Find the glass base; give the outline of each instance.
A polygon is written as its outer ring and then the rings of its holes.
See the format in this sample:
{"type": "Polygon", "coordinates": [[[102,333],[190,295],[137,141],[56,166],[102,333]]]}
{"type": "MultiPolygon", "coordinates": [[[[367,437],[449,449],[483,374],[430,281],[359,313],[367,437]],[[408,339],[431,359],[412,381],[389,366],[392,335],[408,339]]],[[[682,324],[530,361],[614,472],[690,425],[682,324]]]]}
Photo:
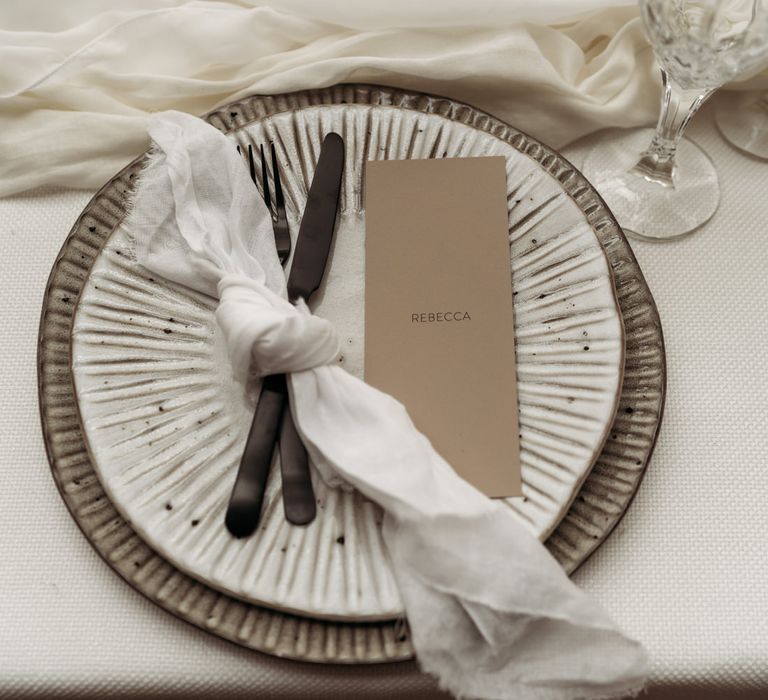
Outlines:
{"type": "Polygon", "coordinates": [[[632,170],[642,153],[649,145],[654,134],[654,129],[636,129],[632,130],[610,129],[595,136],[595,146],[586,156],[582,171],[606,202],[625,233],[641,238],[657,240],[677,238],[691,233],[711,218],[719,204],[719,187],[717,173],[711,160],[701,148],[687,139],[682,139],[678,147],[672,186],[660,184],[632,170]]]}
{"type": "Polygon", "coordinates": [[[762,159],[768,159],[768,108],[764,102],[760,102],[753,98],[751,102],[740,106],[735,110],[731,104],[730,107],[722,106],[715,112],[715,121],[720,132],[732,145],[749,154],[762,159]]]}

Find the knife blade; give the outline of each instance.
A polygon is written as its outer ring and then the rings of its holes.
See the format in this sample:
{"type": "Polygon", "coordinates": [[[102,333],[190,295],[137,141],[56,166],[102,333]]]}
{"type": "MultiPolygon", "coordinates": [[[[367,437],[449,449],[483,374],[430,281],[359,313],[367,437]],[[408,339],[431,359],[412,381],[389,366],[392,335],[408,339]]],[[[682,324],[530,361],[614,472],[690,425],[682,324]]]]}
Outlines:
{"type": "MultiPolygon", "coordinates": [[[[306,453],[293,424],[287,400],[288,395],[285,375],[272,375],[265,378],[225,518],[227,529],[237,538],[248,536],[256,529],[260,516],[275,443],[279,433],[281,441],[281,467],[284,484],[284,508],[287,520],[304,525],[315,517],[315,501],[306,453]]],[[[300,297],[307,302],[321,284],[332,242],[338,205],[344,161],[344,146],[342,138],[337,133],[330,133],[324,139],[304,210],[287,285],[288,298],[295,303],[300,297]]]]}
{"type": "Polygon", "coordinates": [[[307,301],[320,285],[323,277],[331,244],[339,198],[344,158],[343,141],[337,133],[330,133],[325,137],[308,195],[307,201],[298,236],[296,247],[287,285],[289,299],[294,302],[300,297],[307,301]]]}

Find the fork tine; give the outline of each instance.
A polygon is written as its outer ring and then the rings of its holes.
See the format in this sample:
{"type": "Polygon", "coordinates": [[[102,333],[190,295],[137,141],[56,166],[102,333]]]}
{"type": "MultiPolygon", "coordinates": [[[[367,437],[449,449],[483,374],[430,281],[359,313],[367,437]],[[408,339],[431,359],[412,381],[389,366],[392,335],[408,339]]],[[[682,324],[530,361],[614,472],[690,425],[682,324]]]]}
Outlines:
{"type": "Polygon", "coordinates": [[[263,198],[271,215],[271,199],[269,185],[267,167],[262,144],[260,145],[261,169],[262,173],[263,193],[263,198]]]}
{"type": "Polygon", "coordinates": [[[273,173],[275,188],[275,198],[278,214],[284,214],[285,209],[285,205],[279,172],[279,171],[274,143],[271,143],[271,150],[273,173]]]}
{"type": "Polygon", "coordinates": [[[257,183],[254,158],[252,144],[248,144],[248,154],[249,172],[252,180],[255,185],[257,183]]]}

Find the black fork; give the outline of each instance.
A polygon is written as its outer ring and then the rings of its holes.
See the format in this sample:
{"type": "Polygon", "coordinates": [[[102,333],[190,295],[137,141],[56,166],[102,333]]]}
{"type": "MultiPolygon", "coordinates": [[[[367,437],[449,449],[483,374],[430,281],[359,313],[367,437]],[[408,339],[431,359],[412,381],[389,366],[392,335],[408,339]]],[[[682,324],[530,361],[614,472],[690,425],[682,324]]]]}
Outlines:
{"type": "MultiPolygon", "coordinates": [[[[272,197],[269,186],[269,178],[267,164],[264,153],[263,145],[259,145],[260,155],[260,160],[263,188],[263,198],[270,212],[273,222],[273,228],[277,253],[281,265],[285,266],[291,251],[291,240],[287,220],[284,197],[281,183],[274,144],[271,144],[271,156],[274,187],[274,208],[272,204],[272,197]]],[[[256,167],[252,145],[249,143],[247,156],[251,179],[257,185],[256,167]]],[[[238,152],[242,153],[240,146],[237,146],[238,152]]]]}
{"type": "MultiPolygon", "coordinates": [[[[273,445],[263,445],[267,450],[261,449],[263,442],[276,433],[262,418],[261,414],[276,415],[267,405],[281,394],[285,395],[285,375],[271,375],[265,377],[228,507],[225,521],[228,529],[236,538],[250,535],[258,524],[265,494],[269,465],[253,460],[253,454],[272,454],[273,445]]],[[[289,522],[299,525],[307,524],[314,519],[316,512],[315,499],[306,451],[296,431],[292,416],[286,402],[280,421],[279,443],[284,513],[289,522]]],[[[269,180],[263,146],[260,147],[263,198],[271,214],[278,258],[284,267],[291,251],[291,244],[282,189],[274,144],[271,145],[271,154],[274,189],[274,209],[269,187],[269,180]]],[[[256,168],[252,146],[248,145],[248,163],[251,177],[256,185],[256,168]]]]}

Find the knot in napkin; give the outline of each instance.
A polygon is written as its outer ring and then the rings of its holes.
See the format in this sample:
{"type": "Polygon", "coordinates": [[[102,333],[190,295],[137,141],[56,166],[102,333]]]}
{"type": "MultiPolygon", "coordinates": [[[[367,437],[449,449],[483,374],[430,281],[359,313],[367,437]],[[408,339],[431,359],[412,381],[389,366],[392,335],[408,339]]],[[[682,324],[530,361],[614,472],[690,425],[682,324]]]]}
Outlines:
{"type": "Polygon", "coordinates": [[[127,227],[134,238],[137,260],[154,273],[220,299],[216,318],[226,340],[235,373],[243,380],[250,367],[259,373],[287,371],[293,420],[313,465],[328,484],[348,483],[384,510],[382,536],[411,629],[411,639],[422,668],[436,676],[442,686],[458,696],[508,700],[571,700],[637,693],[647,673],[647,658],[641,645],[623,634],[595,601],[571,582],[543,545],[507,507],[489,499],[460,477],[415,427],[402,404],[332,363],[339,344],[330,323],[311,315],[303,303],[295,307],[287,301],[285,277],[276,254],[270,214],[250,180],[245,165],[228,139],[204,121],[176,112],[155,114],[148,129],[155,148],[138,184],[127,227]]]}
{"type": "Polygon", "coordinates": [[[293,305],[261,283],[239,275],[229,275],[222,278],[218,284],[219,300],[216,318],[226,340],[235,377],[243,379],[251,366],[261,376],[278,373],[300,372],[334,362],[339,350],[339,340],[333,325],[325,319],[312,315],[303,300],[293,305]]]}

